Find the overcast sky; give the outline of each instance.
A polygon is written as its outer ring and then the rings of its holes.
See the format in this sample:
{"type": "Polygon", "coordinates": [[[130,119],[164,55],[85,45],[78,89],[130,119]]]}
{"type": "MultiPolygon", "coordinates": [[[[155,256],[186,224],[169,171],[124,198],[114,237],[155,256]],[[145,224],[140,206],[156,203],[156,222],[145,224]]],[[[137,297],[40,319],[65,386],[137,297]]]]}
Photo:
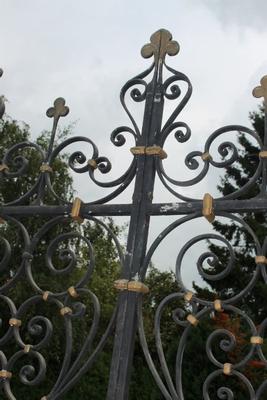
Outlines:
{"type": "MultiPolygon", "coordinates": [[[[178,164],[183,162],[187,150],[202,150],[205,138],[214,130],[223,125],[235,123],[249,125],[248,113],[256,109],[259,102],[250,93],[267,71],[267,0],[192,0],[146,1],[112,0],[95,2],[78,0],[0,0],[0,36],[1,50],[0,65],[5,71],[0,83],[0,93],[8,97],[7,110],[8,114],[29,124],[34,137],[44,129],[49,129],[51,122],[45,115],[46,109],[52,105],[55,98],[63,96],[70,108],[70,115],[62,122],[66,124],[76,121],[75,134],[90,136],[99,146],[101,155],[110,155],[113,162],[115,175],[129,164],[128,151],[121,149],[113,149],[109,142],[110,132],[117,126],[128,123],[119,101],[119,90],[126,81],[146,68],[150,61],[141,58],[140,50],[154,31],[163,28],[170,30],[181,47],[179,55],[167,60],[170,66],[185,73],[190,77],[194,88],[193,97],[180,118],[191,126],[194,138],[188,146],[182,147],[178,144],[169,150],[168,166],[180,179],[178,164]],[[123,154],[123,161],[116,164],[118,154],[123,154]]],[[[174,267],[177,248],[173,242],[159,250],[155,259],[159,266],[174,267]]],[[[87,191],[87,177],[81,177],[77,186],[78,194],[88,202],[97,191],[87,191]]],[[[173,201],[170,195],[157,185],[157,201],[173,201]]],[[[154,223],[152,236],[157,234],[168,223],[161,220],[154,223]]],[[[208,182],[199,193],[195,188],[189,193],[201,199],[208,182]]],[[[189,238],[193,229],[186,229],[185,237],[189,238]]],[[[209,188],[209,192],[216,189],[216,182],[209,188]]],[[[128,200],[123,196],[122,201],[128,200]]]]}

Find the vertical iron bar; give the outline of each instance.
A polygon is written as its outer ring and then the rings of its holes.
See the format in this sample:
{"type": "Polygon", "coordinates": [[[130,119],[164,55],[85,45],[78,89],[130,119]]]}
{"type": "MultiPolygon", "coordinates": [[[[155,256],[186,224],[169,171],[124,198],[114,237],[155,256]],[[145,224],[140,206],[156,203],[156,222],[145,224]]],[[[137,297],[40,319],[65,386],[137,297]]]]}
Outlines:
{"type": "MultiPolygon", "coordinates": [[[[140,267],[145,256],[148,236],[150,217],[148,209],[152,204],[155,175],[155,167],[154,156],[138,155],[137,166],[137,171],[133,199],[133,203],[128,236],[124,271],[121,276],[126,279],[139,279],[140,267]]],[[[129,393],[129,384],[134,348],[134,344],[137,326],[136,309],[139,293],[124,291],[119,294],[119,299],[117,320],[109,384],[107,396],[107,400],[127,400],[129,393]]],[[[153,146],[155,143],[155,137],[161,126],[163,107],[164,102],[162,92],[162,81],[161,77],[162,61],[160,58],[155,65],[155,69],[152,82],[148,84],[146,96],[146,103],[145,107],[142,134],[137,146],[153,146]]]]}

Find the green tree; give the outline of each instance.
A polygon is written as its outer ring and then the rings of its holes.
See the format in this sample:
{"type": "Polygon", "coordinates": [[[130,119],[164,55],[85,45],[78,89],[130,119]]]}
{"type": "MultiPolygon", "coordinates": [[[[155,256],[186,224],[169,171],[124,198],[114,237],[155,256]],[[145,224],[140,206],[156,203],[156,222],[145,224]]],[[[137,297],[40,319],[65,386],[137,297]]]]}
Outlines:
{"type": "MultiPolygon", "coordinates": [[[[93,345],[95,346],[106,327],[112,314],[116,296],[112,283],[118,277],[119,271],[118,255],[112,237],[101,225],[91,221],[84,222],[81,226],[74,222],[66,220],[56,224],[43,235],[36,249],[32,263],[32,276],[42,290],[48,290],[53,293],[62,291],[75,284],[84,276],[93,257],[95,266],[87,287],[98,297],[101,304],[101,316],[98,334],[93,345]],[[68,240],[61,240],[56,247],[51,261],[55,269],[53,273],[47,268],[46,253],[49,245],[57,236],[75,230],[79,235],[68,240]],[[64,269],[71,263],[70,249],[75,253],[77,265],[68,275],[63,273],[64,269]],[[87,238],[92,246],[94,254],[90,255],[86,242],[82,240],[81,236],[87,238]]],[[[48,347],[44,348],[41,352],[45,358],[48,366],[46,379],[42,385],[33,388],[22,385],[17,376],[20,369],[23,365],[18,363],[12,382],[12,389],[18,398],[34,399],[42,396],[50,391],[60,370],[64,354],[64,331],[57,310],[45,302],[43,306],[31,307],[26,315],[21,328],[21,334],[28,342],[33,344],[39,339],[37,330],[30,335],[27,325],[32,317],[36,315],[43,315],[50,319],[54,328],[52,337],[48,347]]],[[[14,172],[24,164],[23,157],[27,160],[25,173],[19,178],[10,177],[8,180],[2,172],[0,183],[0,199],[2,204],[10,202],[28,192],[40,174],[39,170],[41,161],[40,153],[33,147],[29,146],[18,148],[14,147],[9,161],[9,172],[14,172]]],[[[10,245],[10,255],[8,266],[1,270],[0,281],[0,287],[8,283],[17,273],[21,264],[23,248],[23,242],[20,230],[16,224],[10,221],[0,224],[0,255],[2,260],[6,250],[5,239],[10,245]]],[[[85,394],[98,388],[98,398],[104,398],[105,388],[96,382],[108,380],[108,364],[111,346],[108,350],[102,355],[89,380],[87,375],[83,378],[74,390],[65,395],[65,399],[72,399],[85,394]]],[[[0,122],[0,159],[4,158],[4,153],[15,144],[30,141],[29,127],[8,118],[0,122]]],[[[62,154],[53,162],[53,174],[51,178],[54,189],[69,201],[73,199],[74,193],[72,185],[72,178],[69,171],[67,154],[62,154]]],[[[84,342],[89,331],[93,316],[92,302],[89,296],[79,296],[86,307],[86,312],[83,318],[77,318],[73,325],[73,360],[78,354],[81,346],[84,342]]],[[[37,293],[23,273],[14,286],[4,291],[18,307],[27,299],[37,293]]],[[[47,223],[49,219],[45,217],[38,216],[34,217],[21,217],[17,218],[26,228],[31,238],[35,235],[37,231],[47,223]]],[[[1,320],[0,331],[0,337],[7,331],[10,314],[9,310],[5,303],[1,302],[0,309],[1,320]]],[[[44,132],[37,138],[36,143],[43,149],[47,149],[49,141],[49,133],[44,132]]],[[[20,348],[12,340],[3,347],[7,357],[11,356],[20,348]]],[[[110,218],[104,222],[114,235],[119,235],[120,230],[110,218]]],[[[44,199],[45,204],[52,204],[56,201],[46,192],[44,199]]],[[[63,140],[69,135],[69,128],[59,134],[57,140],[63,140]]],[[[35,204],[35,197],[31,196],[24,204],[35,204]]]]}

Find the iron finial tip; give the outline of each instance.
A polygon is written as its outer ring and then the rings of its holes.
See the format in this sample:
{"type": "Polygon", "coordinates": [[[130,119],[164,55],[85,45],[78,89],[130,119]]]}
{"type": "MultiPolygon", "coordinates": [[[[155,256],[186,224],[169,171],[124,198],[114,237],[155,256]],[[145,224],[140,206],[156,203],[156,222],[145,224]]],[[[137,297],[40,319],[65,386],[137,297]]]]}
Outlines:
{"type": "Polygon", "coordinates": [[[257,98],[265,97],[264,98],[264,99],[266,103],[267,95],[267,75],[266,75],[262,77],[260,81],[260,85],[254,88],[252,92],[253,96],[257,98]]]}
{"type": "Polygon", "coordinates": [[[160,29],[151,35],[150,39],[150,43],[144,45],[141,50],[141,55],[145,58],[149,58],[154,55],[156,62],[160,59],[164,60],[166,55],[173,56],[178,54],[180,48],[178,42],[172,40],[172,34],[168,30],[164,29],[160,29]]]}
{"type": "Polygon", "coordinates": [[[55,118],[63,117],[67,115],[69,112],[69,108],[64,104],[66,103],[64,98],[60,97],[54,101],[54,107],[51,107],[47,110],[46,115],[50,118],[54,117],[55,118]]]}

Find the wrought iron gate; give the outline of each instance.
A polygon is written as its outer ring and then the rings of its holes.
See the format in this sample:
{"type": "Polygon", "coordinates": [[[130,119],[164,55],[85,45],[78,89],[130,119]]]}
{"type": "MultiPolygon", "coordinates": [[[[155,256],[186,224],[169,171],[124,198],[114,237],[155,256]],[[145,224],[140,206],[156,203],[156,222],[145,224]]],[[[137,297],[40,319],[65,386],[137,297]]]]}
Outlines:
{"type": "MultiPolygon", "coordinates": [[[[31,334],[42,325],[43,337],[39,342],[27,343],[20,334],[28,308],[32,305],[39,307],[48,302],[57,308],[65,323],[66,346],[61,370],[50,393],[44,394],[42,400],[62,399],[85,372],[89,370],[108,339],[114,335],[114,343],[107,396],[109,400],[127,400],[135,340],[137,329],[147,363],[164,399],[173,400],[188,399],[183,390],[183,356],[188,336],[210,314],[225,311],[235,314],[246,321],[250,333],[247,352],[243,359],[236,364],[218,361],[212,347],[213,339],[224,335],[220,349],[227,352],[234,343],[233,334],[226,330],[215,330],[208,338],[206,348],[207,357],[214,368],[203,383],[203,399],[210,399],[210,386],[219,377],[226,379],[230,376],[242,381],[250,399],[263,399],[266,394],[267,381],[262,382],[259,388],[254,388],[241,370],[256,354],[266,366],[267,362],[262,348],[267,318],[257,327],[246,313],[237,307],[239,300],[252,291],[257,281],[261,279],[266,282],[266,251],[267,241],[261,244],[252,229],[242,218],[242,213],[257,212],[266,212],[267,146],[267,129],[265,125],[264,142],[254,130],[238,125],[227,126],[213,132],[205,144],[203,151],[194,151],[186,156],[185,163],[190,170],[200,170],[194,179],[179,181],[169,177],[164,168],[164,160],[167,156],[163,146],[169,135],[174,134],[179,144],[190,140],[191,133],[189,125],[176,119],[192,95],[192,87],[188,77],[167,65],[164,58],[178,54],[179,46],[167,30],[160,30],[151,35],[151,42],[144,46],[141,53],[144,58],[154,58],[152,65],[146,70],[127,82],[121,90],[121,103],[132,124],[115,129],[111,135],[111,141],[116,146],[122,146],[126,143],[125,134],[131,135],[135,141],[135,147],[130,148],[133,158],[130,166],[120,178],[108,183],[101,183],[95,176],[95,172],[106,173],[110,171],[111,165],[107,158],[100,156],[94,143],[86,137],[72,137],[55,147],[55,138],[59,119],[67,115],[69,110],[62,98],[55,99],[54,106],[48,109],[47,116],[54,120],[49,146],[47,150],[32,142],[17,143],[6,151],[0,166],[1,180],[12,180],[27,175],[28,160],[19,152],[29,148],[39,153],[41,161],[39,174],[29,190],[21,197],[1,206],[0,211],[2,222],[11,223],[22,236],[22,241],[17,245],[21,253],[21,263],[13,274],[1,284],[0,300],[8,309],[10,314],[7,325],[2,321],[0,340],[0,387],[5,398],[14,399],[12,384],[16,363],[26,359],[26,366],[22,367],[19,374],[21,385],[40,385],[46,374],[46,363],[41,350],[49,344],[52,333],[51,322],[40,315],[32,317],[26,328],[31,334]],[[144,282],[148,266],[155,249],[174,230],[186,222],[204,217],[211,223],[217,215],[239,223],[253,238],[256,251],[255,267],[250,281],[239,293],[224,299],[206,300],[184,287],[180,271],[183,256],[192,243],[210,236],[196,237],[183,247],[176,261],[176,276],[182,291],[171,294],[160,303],[155,316],[155,337],[161,372],[155,367],[155,363],[150,354],[143,325],[142,308],[143,295],[149,291],[144,282]],[[90,266],[83,279],[57,294],[35,281],[31,266],[38,244],[51,228],[57,224],[63,224],[68,219],[80,221],[84,219],[97,222],[111,235],[117,247],[121,266],[121,278],[114,283],[118,293],[117,305],[108,327],[94,350],[88,353],[97,324],[95,320],[82,349],[75,359],[71,359],[72,339],[71,335],[72,323],[80,312],[78,299],[83,295],[91,296],[97,316],[99,312],[97,300],[92,292],[85,288],[90,278],[90,266]],[[215,199],[208,193],[200,200],[183,195],[178,189],[196,184],[206,176],[211,166],[217,168],[229,168],[239,156],[234,142],[224,142],[217,148],[223,160],[215,161],[211,150],[214,140],[226,133],[235,131],[247,134],[256,140],[260,149],[258,164],[252,177],[242,188],[226,196],[215,199]],[[97,185],[113,189],[109,195],[88,203],[83,203],[77,197],[72,204],[55,192],[52,181],[53,167],[58,155],[71,143],[90,143],[93,150],[90,160],[81,152],[75,152],[69,158],[68,163],[71,170],[77,173],[88,173],[91,180],[97,185]],[[174,315],[175,322],[184,329],[179,343],[175,369],[175,381],[171,376],[166,361],[160,335],[162,312],[174,299],[183,299],[188,305],[183,316],[180,312],[174,315]],[[120,248],[117,237],[98,216],[130,216],[130,221],[126,252],[120,248]],[[150,217],[169,215],[180,217],[164,229],[147,250],[150,217]],[[154,182],[156,175],[167,190],[178,199],[175,203],[153,203],[154,182]],[[19,305],[12,302],[12,292],[26,280],[36,293],[19,305]],[[145,102],[142,128],[139,127],[128,108],[125,101],[127,93],[134,102],[145,102]],[[41,216],[50,219],[31,238],[23,224],[24,218],[39,218],[41,216]],[[131,204],[109,204],[134,181],[133,199],[131,204]],[[262,180],[261,192],[253,199],[240,199],[261,176],[262,180]],[[162,121],[164,103],[166,99],[179,101],[174,110],[163,125],[162,121]],[[5,355],[5,345],[14,341],[14,354],[5,355]],[[44,193],[49,193],[51,204],[44,204],[44,193]],[[181,84],[187,85],[185,92],[181,93],[181,84]]],[[[63,239],[72,238],[75,232],[62,234],[49,242],[45,261],[48,266],[47,273],[54,273],[52,258],[55,249],[63,239]]],[[[2,237],[2,256],[0,271],[7,271],[12,253],[11,245],[2,237]]],[[[66,273],[75,267],[75,249],[70,249],[61,255],[67,262],[66,273]]],[[[233,399],[234,395],[226,383],[218,388],[217,395],[221,399],[233,399]]],[[[267,101],[267,76],[254,91],[255,97],[263,97],[267,101]]],[[[231,260],[222,272],[211,278],[219,280],[226,276],[235,266],[232,252],[231,260]]],[[[205,276],[204,268],[197,266],[201,275],[205,276]]],[[[4,104],[1,99],[0,112],[4,113],[4,104]]],[[[92,256],[89,239],[83,238],[87,242],[92,256]]],[[[81,233],[76,234],[82,239],[81,233]]]]}

